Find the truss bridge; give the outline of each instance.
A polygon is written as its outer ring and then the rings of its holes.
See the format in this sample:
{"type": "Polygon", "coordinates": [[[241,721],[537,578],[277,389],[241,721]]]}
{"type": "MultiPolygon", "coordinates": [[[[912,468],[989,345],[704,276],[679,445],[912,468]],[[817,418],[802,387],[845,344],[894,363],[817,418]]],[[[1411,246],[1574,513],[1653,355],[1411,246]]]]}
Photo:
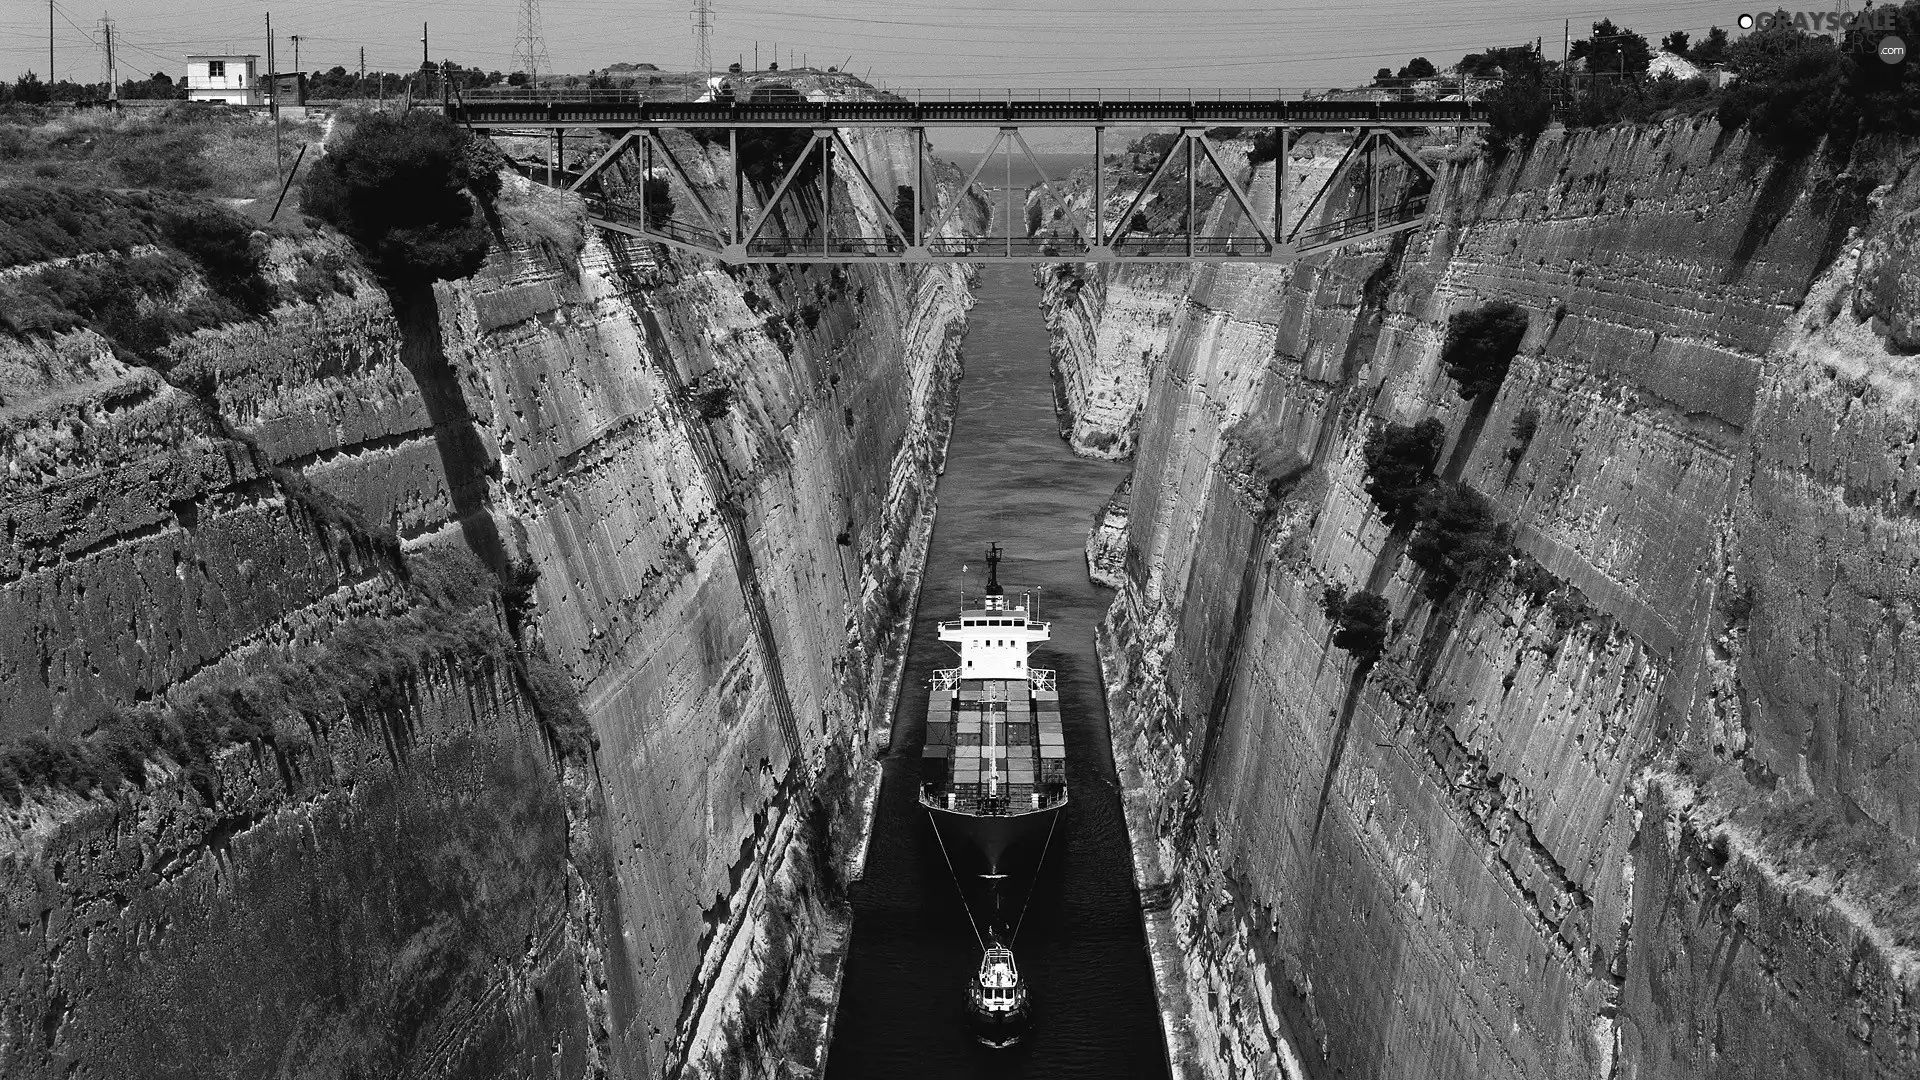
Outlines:
{"type": "Polygon", "coordinates": [[[594,226],[715,257],[729,263],[1232,261],[1290,261],[1423,225],[1434,175],[1401,137],[1416,129],[1485,127],[1486,106],[1473,100],[1361,100],[1283,91],[917,91],[868,99],[809,100],[788,86],[781,95],[755,90],[742,100],[653,101],[635,90],[526,91],[471,95],[447,105],[449,118],[474,130],[546,139],[546,164],[526,170],[535,179],[582,194],[594,226]],[[959,228],[964,205],[998,155],[1011,173],[1016,154],[1038,179],[1037,194],[1052,216],[1043,234],[1029,234],[1025,191],[1002,184],[988,236],[959,228]],[[888,198],[847,137],[851,129],[903,130],[917,149],[915,165],[888,198]],[[943,128],[989,129],[992,143],[963,183],[940,196],[928,133],[943,128]],[[1091,144],[1078,197],[1047,171],[1025,132],[1084,132],[1091,144]],[[1254,170],[1207,133],[1232,127],[1270,129],[1275,161],[1269,196],[1255,203],[1254,170]],[[1173,136],[1154,141],[1145,181],[1132,169],[1113,187],[1108,129],[1172,128],[1173,136]],[[1344,145],[1339,164],[1307,195],[1289,174],[1294,144],[1308,132],[1344,145]],[[568,135],[593,137],[597,153],[582,169],[563,166],[568,135]],[[864,213],[834,215],[835,183],[854,201],[871,200],[864,213]],[[803,195],[811,199],[798,215],[780,210],[803,195]],[[1229,199],[1229,213],[1209,214],[1214,196],[1229,199]]]}

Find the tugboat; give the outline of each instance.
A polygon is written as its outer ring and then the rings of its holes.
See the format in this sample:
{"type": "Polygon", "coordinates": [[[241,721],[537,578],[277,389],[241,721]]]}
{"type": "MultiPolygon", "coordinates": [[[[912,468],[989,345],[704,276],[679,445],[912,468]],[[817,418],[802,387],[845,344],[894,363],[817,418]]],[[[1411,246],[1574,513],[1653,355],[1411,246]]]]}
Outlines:
{"type": "Polygon", "coordinates": [[[1016,1044],[1026,1031],[1030,1017],[1028,991],[1015,963],[1012,951],[1002,944],[997,934],[991,934],[970,992],[969,1011],[978,1040],[992,1047],[1003,1048],[1016,1044]]]}
{"type": "Polygon", "coordinates": [[[957,848],[975,858],[982,876],[994,881],[1005,879],[1015,851],[1038,837],[1049,836],[1067,799],[1064,740],[1054,671],[1028,666],[1029,648],[1050,638],[1049,624],[1039,620],[1030,594],[1008,595],[998,582],[999,544],[988,548],[988,583],[978,607],[963,607],[958,619],[940,623],[940,640],[959,646],[959,666],[934,672],[926,729],[920,798],[941,834],[958,838],[957,848]]]}

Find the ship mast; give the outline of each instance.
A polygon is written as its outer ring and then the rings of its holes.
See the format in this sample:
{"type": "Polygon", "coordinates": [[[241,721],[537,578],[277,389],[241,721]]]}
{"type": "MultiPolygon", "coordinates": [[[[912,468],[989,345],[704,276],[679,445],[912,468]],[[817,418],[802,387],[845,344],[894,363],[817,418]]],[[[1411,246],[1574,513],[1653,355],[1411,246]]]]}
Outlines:
{"type": "Polygon", "coordinates": [[[1005,595],[997,579],[997,566],[1001,556],[1001,547],[996,543],[990,543],[987,554],[988,568],[988,580],[986,590],[987,595],[1005,595]]]}

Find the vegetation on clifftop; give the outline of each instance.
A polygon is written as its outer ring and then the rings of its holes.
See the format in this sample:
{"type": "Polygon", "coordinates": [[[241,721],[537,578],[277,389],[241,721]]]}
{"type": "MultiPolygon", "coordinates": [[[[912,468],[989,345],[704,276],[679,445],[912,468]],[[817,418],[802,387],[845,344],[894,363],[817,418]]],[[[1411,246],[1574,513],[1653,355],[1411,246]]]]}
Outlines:
{"type": "Polygon", "coordinates": [[[489,143],[466,134],[441,115],[415,111],[401,116],[370,114],[354,120],[351,127],[305,175],[301,187],[302,212],[339,229],[354,241],[378,275],[391,286],[416,286],[471,276],[480,268],[491,247],[491,233],[475,210],[489,208],[499,193],[504,157],[489,143]]]}
{"type": "Polygon", "coordinates": [[[150,363],[173,337],[266,314],[281,297],[262,275],[263,246],[249,221],[225,209],[195,198],[158,193],[121,193],[32,182],[0,187],[0,267],[20,266],[26,271],[0,280],[0,328],[17,335],[52,334],[86,326],[134,359],[150,363]]]}
{"type": "Polygon", "coordinates": [[[1592,36],[1573,43],[1568,70],[1527,46],[1489,50],[1484,64],[1461,62],[1460,70],[1501,76],[1502,83],[1487,94],[1491,124],[1484,143],[1496,156],[1515,144],[1530,145],[1556,115],[1572,128],[1651,120],[1667,110],[1713,110],[1724,129],[1745,129],[1772,152],[1792,157],[1807,153],[1826,139],[1831,156],[1845,161],[1859,137],[1875,134],[1920,136],[1920,63],[1883,63],[1877,51],[1882,39],[1895,35],[1910,44],[1920,40],[1920,0],[1907,0],[1897,8],[1881,8],[1883,21],[1848,29],[1837,38],[1784,24],[1756,30],[1733,42],[1716,26],[1696,45],[1685,31],[1668,34],[1661,44],[1667,54],[1701,67],[1724,67],[1731,79],[1718,89],[1707,78],[1681,79],[1669,73],[1649,75],[1651,51],[1645,38],[1604,18],[1594,23],[1592,36]]]}

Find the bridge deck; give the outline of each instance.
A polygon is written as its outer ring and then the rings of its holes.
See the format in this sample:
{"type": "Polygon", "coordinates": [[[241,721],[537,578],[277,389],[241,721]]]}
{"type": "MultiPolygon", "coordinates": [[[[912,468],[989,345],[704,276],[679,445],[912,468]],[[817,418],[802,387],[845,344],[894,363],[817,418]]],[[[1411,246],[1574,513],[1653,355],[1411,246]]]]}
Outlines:
{"type": "Polygon", "coordinates": [[[1487,122],[1486,105],[1477,101],[1212,100],[1172,101],[1143,100],[863,101],[846,100],[781,103],[702,102],[601,99],[522,100],[477,97],[448,105],[448,116],[456,122],[478,128],[544,128],[628,129],[698,127],[725,128],[973,127],[1003,125],[1027,127],[1086,127],[1096,125],[1262,125],[1304,128],[1409,127],[1444,125],[1484,126],[1487,122]]]}

